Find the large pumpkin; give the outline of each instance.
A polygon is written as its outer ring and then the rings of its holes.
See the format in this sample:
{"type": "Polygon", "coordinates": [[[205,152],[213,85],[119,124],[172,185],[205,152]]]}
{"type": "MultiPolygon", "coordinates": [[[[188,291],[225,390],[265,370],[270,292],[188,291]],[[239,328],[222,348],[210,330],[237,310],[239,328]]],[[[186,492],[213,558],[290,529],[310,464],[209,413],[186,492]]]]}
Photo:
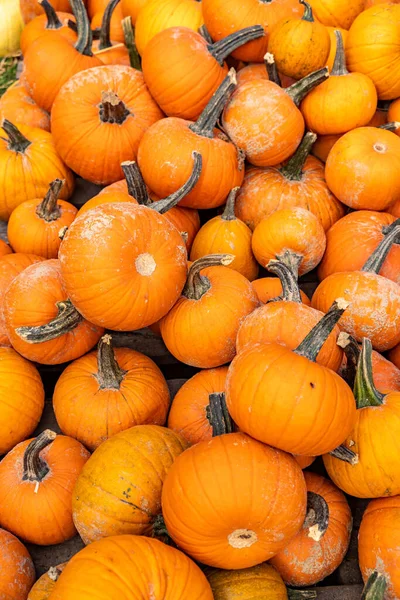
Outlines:
{"type": "Polygon", "coordinates": [[[286,587],[281,577],[274,567],[266,563],[262,563],[253,567],[237,570],[228,570],[214,569],[207,573],[207,578],[211,586],[215,600],[237,600],[250,598],[254,600],[265,598],[269,600],[287,600],[288,598],[286,587]]]}
{"type": "Polygon", "coordinates": [[[23,544],[13,535],[4,529],[0,529],[0,570],[1,574],[0,583],[0,597],[6,600],[27,600],[29,591],[35,580],[35,568],[29,553],[23,544]]]}

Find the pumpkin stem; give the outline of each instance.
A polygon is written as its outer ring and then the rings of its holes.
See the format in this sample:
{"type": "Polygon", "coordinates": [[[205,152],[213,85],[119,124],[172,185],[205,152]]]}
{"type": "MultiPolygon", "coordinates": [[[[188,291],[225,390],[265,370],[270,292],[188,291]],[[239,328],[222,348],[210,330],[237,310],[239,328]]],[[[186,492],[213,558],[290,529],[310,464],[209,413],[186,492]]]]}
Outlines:
{"type": "Polygon", "coordinates": [[[199,34],[206,40],[208,44],[212,45],[214,43],[212,38],[210,34],[205,25],[204,23],[198,30],[199,34]]]}
{"type": "Polygon", "coordinates": [[[278,72],[273,53],[267,52],[264,57],[264,63],[268,74],[269,80],[276,84],[280,87],[282,87],[281,80],[278,72]]]}
{"type": "Polygon", "coordinates": [[[299,106],[301,102],[308,93],[317,86],[319,85],[329,77],[329,72],[328,67],[324,67],[306,76],[293,84],[285,90],[291,98],[296,105],[299,106]]]}
{"type": "Polygon", "coordinates": [[[346,332],[341,332],[338,337],[337,341],[337,345],[343,349],[346,356],[346,365],[344,369],[342,369],[341,376],[353,390],[357,370],[357,366],[359,358],[361,352],[358,344],[354,337],[346,332]]]}
{"type": "Polygon", "coordinates": [[[71,7],[76,20],[78,35],[77,41],[74,46],[77,51],[83,55],[92,56],[92,32],[90,26],[90,24],[86,10],[82,0],[70,0],[71,7]]]}
{"type": "Polygon", "coordinates": [[[317,135],[312,132],[307,132],[304,136],[294,155],[292,156],[284,166],[279,169],[279,172],[287,179],[291,181],[301,181],[303,176],[303,168],[306,160],[309,155],[313,145],[317,139],[317,135]]]}
{"type": "Polygon", "coordinates": [[[54,221],[61,217],[61,213],[60,208],[57,203],[60,192],[66,180],[56,179],[50,183],[49,189],[46,195],[41,203],[37,206],[36,210],[36,214],[41,218],[48,222],[54,221]]]}
{"type": "Polygon", "coordinates": [[[382,600],[384,599],[387,586],[387,582],[384,575],[376,571],[374,571],[369,577],[362,593],[361,600],[382,600]]]}
{"type": "Polygon", "coordinates": [[[400,128],[400,122],[391,122],[379,126],[378,128],[389,131],[394,132],[398,129],[400,128]]]}
{"type": "Polygon", "coordinates": [[[112,47],[112,44],[110,36],[111,20],[112,15],[116,7],[120,0],[110,0],[105,9],[102,20],[100,32],[99,43],[99,49],[101,50],[106,49],[112,47]]]}
{"type": "Polygon", "coordinates": [[[120,389],[120,385],[127,371],[120,368],[116,359],[112,345],[112,336],[106,333],[100,340],[98,344],[97,361],[97,373],[96,377],[101,389],[120,389]]]}
{"type": "Polygon", "coordinates": [[[297,354],[305,357],[314,362],[323,345],[344,312],[350,304],[342,298],[337,298],[327,312],[313,328],[306,337],[294,351],[297,354]]]}
{"type": "Polygon", "coordinates": [[[363,338],[361,352],[359,357],[354,387],[354,393],[358,409],[370,406],[381,406],[385,396],[377,390],[373,381],[372,364],[372,346],[371,341],[367,338],[363,338]]]}
{"type": "Polygon", "coordinates": [[[25,451],[23,458],[23,475],[22,479],[25,481],[38,482],[42,481],[49,471],[49,468],[45,462],[39,456],[40,452],[52,442],[56,437],[56,433],[48,429],[47,429],[33,440],[30,443],[25,451]]]}
{"type": "Polygon", "coordinates": [[[281,282],[283,292],[281,298],[284,301],[288,301],[300,303],[302,302],[297,279],[293,271],[285,262],[273,259],[268,262],[267,270],[277,275],[281,282]]]}
{"type": "Polygon", "coordinates": [[[211,284],[208,278],[200,274],[202,269],[213,266],[228,266],[234,259],[234,255],[228,254],[212,254],[200,258],[193,262],[189,270],[187,280],[183,290],[182,295],[189,299],[198,300],[211,288],[211,284]]]}
{"type": "Polygon", "coordinates": [[[176,547],[176,546],[171,537],[168,531],[162,514],[158,514],[155,518],[153,522],[152,533],[152,537],[158,539],[167,545],[172,545],[170,546],[176,547]]]}
{"type": "Polygon", "coordinates": [[[39,0],[38,4],[39,3],[43,9],[46,15],[47,21],[45,29],[58,29],[62,27],[62,24],[55,10],[48,0],[39,0]]]}
{"type": "Polygon", "coordinates": [[[210,53],[217,61],[222,67],[226,58],[235,50],[246,43],[264,36],[264,28],[260,25],[255,25],[241,29],[214,43],[208,45],[208,49],[210,53]]]}
{"type": "Polygon", "coordinates": [[[374,273],[378,274],[381,269],[386,258],[393,244],[400,242],[400,217],[390,225],[382,230],[384,237],[380,243],[360,271],[374,273]]]}
{"type": "Polygon", "coordinates": [[[309,529],[308,536],[309,537],[318,543],[325,534],[329,525],[329,506],[322,496],[313,492],[307,491],[307,511],[305,520],[303,525],[303,529],[309,529]]]}
{"type": "Polygon", "coordinates": [[[6,133],[9,139],[1,138],[8,143],[8,149],[12,151],[17,152],[24,153],[26,149],[30,146],[32,142],[27,139],[19,130],[19,129],[8,120],[4,119],[2,123],[2,128],[6,133]]]}
{"type": "Polygon", "coordinates": [[[213,437],[233,432],[233,423],[228,411],[225,398],[225,393],[221,392],[222,393],[213,393],[209,394],[209,404],[206,408],[206,415],[209,422],[212,427],[212,433],[213,437]]]}
{"type": "Polygon", "coordinates": [[[237,83],[235,69],[231,68],[228,74],[214,93],[197,120],[197,121],[189,125],[189,129],[193,132],[201,136],[210,138],[214,138],[214,129],[218,119],[233,90],[237,83]]]}
{"type": "Polygon", "coordinates": [[[342,34],[339,30],[335,30],[334,32],[336,39],[336,50],[334,62],[333,67],[331,72],[331,76],[337,76],[348,75],[349,73],[346,67],[346,61],[343,40],[342,34]]]}
{"type": "Polygon", "coordinates": [[[132,25],[132,21],[130,15],[122,20],[122,25],[126,47],[127,47],[129,55],[131,67],[139,71],[143,70],[142,69],[141,64],[141,59],[137,50],[135,42],[135,31],[132,25]]]}
{"type": "Polygon", "coordinates": [[[124,123],[127,118],[131,113],[126,107],[124,103],[115,92],[110,90],[108,91],[102,91],[101,99],[101,103],[99,107],[99,114],[100,118],[103,123],[115,123],[120,124],[124,123]]]}
{"type": "Polygon", "coordinates": [[[298,270],[302,260],[303,259],[303,255],[298,254],[293,251],[289,249],[284,249],[280,255],[276,254],[276,258],[281,262],[287,265],[288,268],[292,271],[296,278],[298,278],[298,270]]]}
{"type": "Polygon", "coordinates": [[[68,299],[56,303],[58,313],[56,317],[48,323],[38,326],[21,326],[15,330],[19,337],[26,342],[34,344],[49,341],[59,337],[75,329],[83,319],[83,318],[73,305],[71,301],[68,299]]]}
{"type": "Polygon", "coordinates": [[[138,204],[148,206],[151,202],[146,185],[145,183],[139,167],[136,161],[124,161],[121,165],[127,184],[128,190],[128,194],[137,200],[138,204]]]}
{"type": "Polygon", "coordinates": [[[62,572],[62,570],[57,566],[53,566],[55,567],[50,567],[47,573],[48,576],[50,580],[54,582],[58,581],[59,578],[62,572]]]}
{"type": "Polygon", "coordinates": [[[312,9],[310,5],[304,0],[299,0],[300,4],[301,4],[305,7],[303,17],[302,15],[302,20],[310,22],[314,22],[314,19],[312,9]]]}
{"type": "Polygon", "coordinates": [[[353,465],[357,464],[359,461],[358,455],[348,448],[343,444],[342,444],[336,448],[328,453],[333,457],[348,463],[348,464],[353,465]]]}
{"type": "Polygon", "coordinates": [[[294,589],[287,587],[288,600],[313,600],[317,598],[317,592],[314,590],[302,590],[294,589]]]}
{"type": "Polygon", "coordinates": [[[222,219],[228,221],[236,220],[235,211],[235,203],[237,195],[241,187],[234,187],[230,192],[227,199],[226,203],[225,208],[221,216],[222,219]]]}

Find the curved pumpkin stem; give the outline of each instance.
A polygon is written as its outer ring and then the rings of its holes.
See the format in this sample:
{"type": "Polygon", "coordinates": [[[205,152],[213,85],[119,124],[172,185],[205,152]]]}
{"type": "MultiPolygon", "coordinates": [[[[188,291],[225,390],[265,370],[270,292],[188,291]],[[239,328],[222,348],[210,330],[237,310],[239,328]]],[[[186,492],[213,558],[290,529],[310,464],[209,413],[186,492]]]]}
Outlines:
{"type": "Polygon", "coordinates": [[[98,366],[96,377],[100,386],[100,389],[115,389],[119,390],[122,382],[127,371],[121,369],[116,359],[112,345],[112,336],[106,333],[100,340],[98,344],[97,361],[98,366]]]}
{"type": "Polygon", "coordinates": [[[39,0],[38,4],[39,3],[43,9],[46,15],[47,21],[45,29],[58,29],[62,27],[62,24],[55,10],[48,0],[39,0]]]}
{"type": "Polygon", "coordinates": [[[346,332],[341,332],[338,337],[337,341],[337,345],[343,349],[346,356],[346,367],[342,370],[341,375],[353,390],[359,358],[361,352],[358,344],[354,337],[346,332]]]}
{"type": "Polygon", "coordinates": [[[128,194],[137,200],[140,205],[148,206],[152,202],[148,193],[147,187],[145,183],[139,167],[136,161],[124,161],[121,165],[127,184],[128,190],[128,194]]]}
{"type": "Polygon", "coordinates": [[[304,0],[299,0],[300,4],[301,4],[305,7],[303,17],[302,15],[302,20],[310,22],[314,22],[314,19],[312,9],[310,5],[304,0]]]}
{"type": "Polygon", "coordinates": [[[267,270],[275,274],[279,277],[282,287],[283,294],[279,299],[293,302],[302,303],[301,296],[298,284],[297,278],[292,270],[288,265],[281,261],[272,259],[269,262],[267,266],[267,270]]]}
{"type": "Polygon", "coordinates": [[[69,299],[55,303],[59,312],[55,318],[48,323],[40,326],[21,326],[15,330],[19,337],[26,342],[34,344],[49,341],[61,336],[75,329],[83,319],[82,315],[78,312],[69,299]]]}
{"type": "Polygon", "coordinates": [[[204,23],[198,30],[198,33],[206,40],[208,44],[212,45],[214,43],[212,38],[210,34],[205,25],[204,23]]]}
{"type": "Polygon", "coordinates": [[[363,338],[361,352],[359,357],[357,371],[354,386],[354,393],[358,409],[370,406],[378,406],[382,405],[385,396],[378,391],[375,386],[373,381],[372,364],[372,345],[370,340],[366,338],[363,338]]]}
{"type": "Polygon", "coordinates": [[[82,0],[70,0],[71,7],[76,20],[78,35],[77,41],[74,46],[77,51],[83,55],[92,56],[92,43],[93,39],[90,24],[86,10],[82,0]]]}
{"type": "Polygon", "coordinates": [[[206,408],[206,412],[207,418],[212,428],[212,433],[213,437],[234,432],[233,422],[229,414],[226,404],[225,393],[221,392],[222,393],[213,393],[209,394],[209,404],[206,408]]]}
{"type": "Polygon", "coordinates": [[[312,132],[307,132],[304,136],[301,142],[293,156],[288,161],[284,166],[279,169],[279,172],[287,179],[291,181],[301,181],[303,176],[303,169],[305,162],[311,151],[313,145],[317,139],[317,135],[312,132]]]}
{"type": "Polygon", "coordinates": [[[205,137],[211,138],[215,137],[213,131],[217,121],[237,82],[235,69],[231,68],[228,74],[217,89],[200,115],[196,122],[192,123],[189,127],[190,130],[198,135],[205,137]]]}
{"type": "Polygon", "coordinates": [[[47,429],[34,439],[30,443],[25,451],[23,458],[23,475],[22,479],[25,481],[38,482],[42,481],[49,471],[49,467],[39,456],[41,451],[51,443],[55,439],[57,434],[51,430],[47,429]]]}
{"type": "Polygon", "coordinates": [[[134,28],[132,25],[132,21],[130,15],[122,20],[122,25],[124,36],[125,44],[128,50],[130,61],[130,66],[138,71],[142,71],[141,63],[141,59],[136,46],[135,41],[135,37],[134,28]]]}
{"type": "Polygon", "coordinates": [[[30,146],[32,142],[27,139],[20,131],[17,127],[8,120],[4,119],[1,126],[9,138],[7,140],[3,139],[8,142],[8,149],[12,151],[17,152],[24,153],[26,149],[30,146]]]}
{"type": "Polygon", "coordinates": [[[237,31],[214,43],[208,45],[208,49],[210,53],[217,61],[222,67],[226,58],[235,50],[246,43],[264,36],[265,35],[263,27],[260,25],[255,25],[253,26],[247,27],[237,31]]]}
{"type": "Polygon", "coordinates": [[[237,195],[241,187],[235,187],[230,192],[226,202],[225,208],[221,216],[222,219],[228,221],[236,220],[235,211],[235,203],[237,195]]]}
{"type": "Polygon", "coordinates": [[[114,11],[116,7],[120,0],[110,0],[105,9],[102,20],[99,39],[99,49],[101,50],[106,49],[112,47],[112,44],[110,36],[111,20],[114,11]]]}
{"type": "Polygon", "coordinates": [[[378,128],[389,131],[394,132],[398,129],[400,128],[400,122],[391,122],[379,126],[378,128]]]}
{"type": "Polygon", "coordinates": [[[208,278],[200,274],[201,270],[213,266],[228,266],[234,259],[234,255],[228,254],[215,254],[202,257],[193,262],[189,270],[187,280],[183,290],[182,295],[189,299],[198,300],[211,288],[211,284],[208,278]]]}
{"type": "Polygon", "coordinates": [[[293,84],[285,90],[286,92],[291,98],[296,105],[299,106],[301,102],[308,93],[317,86],[319,85],[329,77],[329,71],[328,67],[324,67],[306,76],[293,84]]]}
{"type": "Polygon", "coordinates": [[[45,197],[41,203],[37,206],[36,210],[36,214],[41,218],[48,222],[56,220],[61,217],[61,212],[59,207],[57,203],[61,190],[66,180],[56,179],[50,183],[49,189],[45,197]]]}
{"type": "Polygon", "coordinates": [[[328,453],[333,457],[338,459],[351,465],[356,465],[359,461],[358,455],[348,448],[343,444],[328,453]]]}
{"type": "Polygon", "coordinates": [[[329,524],[329,506],[322,496],[313,492],[307,491],[307,511],[305,520],[303,525],[303,529],[309,529],[308,537],[312,538],[315,541],[320,541],[327,531],[329,524]]]}
{"type": "Polygon", "coordinates": [[[383,228],[384,239],[381,242],[361,269],[361,271],[366,272],[374,273],[378,274],[381,269],[386,258],[393,244],[400,242],[400,218],[387,227],[383,228]]]}
{"type": "Polygon", "coordinates": [[[264,63],[268,74],[269,80],[276,84],[280,87],[282,87],[281,80],[278,72],[273,53],[267,52],[264,56],[264,63]]]}
{"type": "Polygon", "coordinates": [[[384,575],[376,571],[374,571],[370,576],[364,588],[361,598],[361,600],[384,600],[386,590],[387,586],[387,582],[384,575]]]}
{"type": "Polygon", "coordinates": [[[337,76],[348,75],[349,73],[346,67],[346,61],[343,40],[342,34],[339,30],[335,30],[334,32],[336,40],[336,50],[334,62],[333,67],[331,72],[331,76],[337,76]]]}
{"type": "Polygon", "coordinates": [[[329,310],[313,328],[306,337],[294,351],[297,354],[305,357],[314,362],[323,345],[344,312],[350,304],[342,298],[339,299],[335,300],[329,310]]]}

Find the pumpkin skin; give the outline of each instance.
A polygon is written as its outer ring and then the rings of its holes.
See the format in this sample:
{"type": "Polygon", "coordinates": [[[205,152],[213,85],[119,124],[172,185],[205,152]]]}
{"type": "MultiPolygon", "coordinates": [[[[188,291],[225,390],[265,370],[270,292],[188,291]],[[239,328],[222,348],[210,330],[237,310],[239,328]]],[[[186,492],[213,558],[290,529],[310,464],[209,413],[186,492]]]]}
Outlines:
{"type": "Polygon", "coordinates": [[[247,569],[233,570],[213,570],[206,574],[212,589],[215,600],[238,600],[241,598],[248,598],[254,600],[260,600],[263,598],[268,598],[268,600],[287,600],[288,598],[286,587],[279,573],[270,564],[264,563],[247,569]]]}
{"type": "Polygon", "coordinates": [[[326,28],[329,34],[330,38],[330,49],[328,57],[326,62],[326,66],[328,66],[330,73],[332,70],[336,53],[337,43],[336,35],[334,34],[335,30],[340,31],[342,37],[344,48],[346,48],[347,37],[348,35],[348,31],[344,29],[339,27],[327,26],[326,28]]]}
{"type": "Polygon", "coordinates": [[[0,380],[2,384],[0,388],[0,406],[1,410],[0,433],[0,456],[11,450],[17,444],[31,435],[39,422],[44,408],[44,388],[39,374],[35,366],[23,358],[11,348],[0,347],[0,380]]]}
{"type": "Polygon", "coordinates": [[[2,510],[0,518],[1,525],[28,542],[40,545],[48,545],[61,543],[73,537],[76,533],[72,518],[72,508],[71,501],[73,488],[80,472],[90,455],[83,445],[71,438],[46,431],[35,440],[44,439],[48,444],[40,452],[40,461],[36,472],[41,474],[38,478],[24,479],[24,455],[32,440],[23,441],[12,449],[3,459],[0,465],[0,496],[2,503],[2,510]],[[41,514],[41,519],[35,519],[34,515],[41,514]],[[43,462],[47,467],[43,476],[43,462]],[[51,501],[52,511],[47,509],[51,501]]]}
{"type": "Polygon", "coordinates": [[[325,164],[329,154],[329,153],[336,142],[341,136],[341,134],[335,134],[337,135],[332,135],[318,136],[312,150],[312,154],[317,158],[325,164]]]}
{"type": "Polygon", "coordinates": [[[139,12],[143,6],[148,3],[149,0],[121,0],[121,6],[123,17],[131,16],[132,24],[135,25],[139,12]]]}
{"type": "Polygon", "coordinates": [[[77,33],[68,26],[68,21],[75,22],[74,16],[69,12],[56,12],[56,18],[59,22],[57,25],[50,22],[46,14],[39,15],[29,22],[24,28],[21,35],[20,44],[22,53],[25,54],[30,44],[47,31],[55,31],[67,39],[73,45],[77,39],[77,33]]]}
{"type": "Polygon", "coordinates": [[[144,327],[157,321],[169,311],[179,297],[187,276],[186,249],[180,234],[171,223],[152,209],[130,203],[115,203],[102,205],[78,217],[70,227],[61,245],[59,254],[64,282],[73,303],[84,316],[90,314],[91,322],[116,330],[128,331],[144,327]],[[137,290],[139,285],[141,290],[132,303],[121,305],[121,298],[132,297],[133,290],[137,290]],[[82,273],[82,264],[91,265],[90,272],[82,273]],[[100,296],[93,296],[93,290],[101,291],[100,296]],[[140,236],[132,233],[140,230],[140,236]]]}
{"type": "Polygon", "coordinates": [[[181,552],[157,540],[139,536],[121,535],[97,541],[80,551],[71,559],[61,575],[49,600],[121,600],[121,584],[123,580],[123,592],[126,598],[145,597],[151,593],[155,600],[186,600],[189,589],[191,600],[213,600],[211,589],[205,577],[197,565],[181,552]]]}
{"type": "Polygon", "coordinates": [[[113,351],[111,344],[111,336],[105,335],[100,342],[98,352],[94,351],[75,361],[64,370],[57,382],[53,397],[53,406],[57,421],[63,433],[77,439],[92,451],[108,438],[135,425],[150,423],[161,425],[165,423],[170,401],[168,386],[160,370],[149,357],[128,348],[117,348],[113,351]],[[146,402],[141,401],[145,396],[146,402]]]}
{"type": "MultiPolygon", "coordinates": [[[[375,6],[379,4],[387,3],[387,0],[366,0],[365,4],[364,9],[365,10],[371,7],[371,6],[375,6]]],[[[395,4],[399,4],[400,2],[400,0],[390,0],[390,3],[395,4]]]]}
{"type": "MultiPolygon", "coordinates": [[[[122,12],[121,6],[117,5],[111,17],[110,28],[110,36],[113,41],[117,43],[124,43],[124,35],[122,26],[121,22],[123,17],[122,12]]],[[[104,10],[102,10],[95,13],[92,18],[91,23],[91,29],[94,30],[101,27],[104,14],[104,10]]]]}
{"type": "Polygon", "coordinates": [[[315,461],[316,457],[312,456],[293,455],[294,458],[299,465],[302,469],[303,470],[307,468],[309,466],[315,461]]]}
{"type": "Polygon", "coordinates": [[[166,477],[162,492],[162,507],[165,523],[172,539],[189,555],[209,566],[233,569],[250,567],[269,559],[282,548],[297,533],[304,519],[306,504],[305,484],[302,472],[292,456],[262,444],[242,433],[233,433],[216,437],[192,446],[177,458],[166,477]],[[219,480],[223,485],[215,485],[217,471],[219,480]],[[259,489],[259,494],[253,495],[252,489],[259,489]],[[221,510],[225,516],[221,520],[221,510]]]}
{"type": "MultiPolygon", "coordinates": [[[[43,8],[39,5],[37,1],[33,0],[20,0],[20,7],[22,16],[25,23],[27,23],[37,16],[43,14],[43,8]]],[[[71,8],[70,0],[51,0],[52,5],[54,9],[58,12],[69,12],[71,8]]],[[[86,0],[83,0],[83,3],[86,4],[86,0]]]]}
{"type": "Polygon", "coordinates": [[[400,182],[397,177],[400,167],[400,140],[393,132],[373,127],[362,127],[345,133],[335,144],[328,155],[325,170],[326,180],[329,188],[341,202],[353,209],[384,210],[391,204],[400,198],[400,182]]]}
{"type": "MultiPolygon", "coordinates": [[[[397,99],[390,104],[389,109],[387,115],[387,122],[398,122],[400,119],[400,103],[399,99],[397,99]]],[[[398,127],[395,132],[399,137],[400,135],[400,128],[398,127]]],[[[1,106],[1,101],[0,103],[0,108],[1,106]]]]}
{"type": "Polygon", "coordinates": [[[4,599],[11,600],[27,600],[29,591],[35,580],[35,569],[30,555],[24,545],[13,535],[4,529],[0,529],[0,568],[2,575],[0,583],[0,594],[4,599]]]}
{"type": "Polygon", "coordinates": [[[299,533],[289,542],[287,546],[271,559],[271,563],[278,571],[287,585],[301,586],[312,585],[330,575],[341,563],[347,551],[352,527],[352,518],[350,508],[343,493],[327,479],[311,472],[305,472],[304,475],[307,487],[307,491],[322,497],[329,509],[327,528],[311,517],[310,526],[306,521],[299,533]],[[317,531],[313,530],[314,525],[317,524],[317,531]],[[323,531],[322,537],[319,537],[323,531]]]}
{"type": "Polygon", "coordinates": [[[390,360],[399,370],[400,368],[400,344],[399,344],[392,349],[391,349],[389,353],[388,354],[390,360]]]}
{"type": "Polygon", "coordinates": [[[38,579],[30,591],[27,600],[49,600],[50,595],[53,590],[58,579],[62,571],[65,567],[67,563],[63,563],[51,568],[38,579]]]}
{"type": "MultiPolygon", "coordinates": [[[[237,81],[238,85],[239,85],[248,81],[252,81],[255,79],[269,79],[268,73],[266,67],[264,63],[251,63],[237,71],[237,81]]],[[[282,88],[286,88],[293,84],[295,80],[280,73],[279,72],[280,79],[281,77],[282,88]]]]}
{"type": "Polygon", "coordinates": [[[400,199],[388,207],[387,211],[391,214],[397,218],[400,218],[400,199]]]}
{"type": "Polygon", "coordinates": [[[316,19],[325,25],[334,27],[338,27],[348,30],[354,20],[364,9],[364,0],[355,0],[349,4],[344,0],[310,0],[309,3],[312,7],[316,19]]]}
{"type": "Polygon", "coordinates": [[[152,530],[154,520],[161,511],[161,490],[166,476],[174,461],[187,447],[186,440],[171,430],[154,425],[138,425],[113,436],[97,448],[83,470],[75,486],[72,503],[74,523],[85,544],[110,536],[122,534],[149,535],[152,530]]]}
{"type": "Polygon", "coordinates": [[[60,194],[61,199],[67,200],[71,196],[74,186],[74,179],[72,173],[65,165],[57,154],[51,134],[38,128],[19,124],[17,131],[11,123],[11,128],[3,122],[3,128],[0,133],[0,219],[7,220],[14,209],[28,198],[37,198],[44,197],[48,189],[49,182],[57,178],[67,180],[60,194]],[[8,133],[3,129],[6,125],[8,133]]]}
{"type": "MultiPolygon", "coordinates": [[[[377,352],[373,350],[372,357],[373,381],[378,390],[382,392],[389,390],[397,391],[400,392],[400,369],[390,361],[377,352]]],[[[391,356],[389,352],[389,357],[391,356]]]]}
{"type": "Polygon", "coordinates": [[[225,383],[228,367],[219,367],[219,368],[203,370],[196,374],[184,383],[173,399],[168,417],[168,427],[180,435],[191,445],[195,444],[201,441],[209,441],[212,437],[212,427],[206,413],[207,406],[209,405],[209,395],[213,393],[220,393],[225,391],[225,383]]]}
{"type": "MultiPolygon", "coordinates": [[[[282,285],[280,279],[277,277],[265,277],[253,281],[252,286],[260,303],[266,304],[270,300],[276,298],[282,294],[282,285]]],[[[301,299],[302,303],[311,306],[311,301],[305,293],[301,289],[300,291],[301,299]]]]}
{"type": "Polygon", "coordinates": [[[99,42],[97,39],[92,46],[94,55],[101,60],[104,65],[122,65],[130,68],[130,62],[128,50],[124,44],[116,42],[109,47],[101,50],[99,48],[99,42]]]}
{"type": "Polygon", "coordinates": [[[27,341],[26,333],[20,335],[16,330],[21,327],[33,327],[48,324],[62,312],[63,306],[58,307],[57,303],[66,303],[68,296],[61,274],[61,267],[59,261],[54,259],[30,265],[13,279],[4,296],[4,317],[7,334],[14,348],[21,354],[30,360],[44,364],[60,364],[83,355],[95,345],[103,333],[102,329],[82,319],[78,320],[76,325],[72,328],[54,338],[34,343],[27,341]]]}
{"type": "Polygon", "coordinates": [[[0,99],[0,120],[7,119],[12,122],[18,123],[23,122],[27,126],[40,128],[46,131],[50,131],[50,118],[47,112],[37,106],[20,82],[16,81],[13,85],[9,87],[0,99]]]}
{"type": "Polygon", "coordinates": [[[0,240],[0,258],[1,258],[8,255],[13,253],[13,249],[3,240],[0,240]]]}
{"type": "Polygon", "coordinates": [[[400,54],[398,48],[400,33],[398,23],[400,16],[400,6],[393,3],[386,4],[371,7],[360,14],[355,20],[350,29],[346,49],[347,61],[349,70],[367,75],[375,85],[380,99],[385,100],[396,99],[400,94],[400,82],[399,78],[400,68],[400,54]],[[379,44],[373,42],[379,38],[379,44]]]}

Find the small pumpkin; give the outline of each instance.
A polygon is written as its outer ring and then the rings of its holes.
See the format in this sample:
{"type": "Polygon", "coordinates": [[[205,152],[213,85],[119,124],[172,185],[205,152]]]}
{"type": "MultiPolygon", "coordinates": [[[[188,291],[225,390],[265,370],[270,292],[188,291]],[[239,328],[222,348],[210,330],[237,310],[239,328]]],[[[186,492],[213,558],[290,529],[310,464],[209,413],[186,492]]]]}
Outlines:
{"type": "Polygon", "coordinates": [[[247,81],[257,79],[268,79],[274,82],[284,88],[286,88],[295,83],[294,79],[286,76],[281,73],[278,73],[273,54],[267,53],[264,58],[264,63],[251,63],[238,70],[237,79],[238,84],[244,83],[247,81]]]}
{"type": "Polygon", "coordinates": [[[69,22],[75,23],[74,16],[69,12],[64,13],[62,12],[57,13],[53,7],[49,0],[38,0],[39,5],[43,8],[45,14],[39,15],[29,22],[24,28],[21,37],[20,43],[22,53],[25,54],[30,44],[48,30],[56,31],[73,44],[77,41],[77,33],[69,26],[69,22]]]}
{"type": "Polygon", "coordinates": [[[23,23],[20,11],[19,0],[2,0],[0,7],[0,21],[1,25],[0,36],[0,57],[4,57],[14,53],[19,50],[21,33],[23,29],[23,23]]]}
{"type": "Polygon", "coordinates": [[[24,545],[13,535],[4,529],[0,529],[0,568],[2,575],[0,582],[0,595],[7,600],[27,600],[29,591],[35,580],[35,569],[30,554],[24,545]]]}
{"type": "Polygon", "coordinates": [[[397,218],[400,218],[400,199],[398,200],[388,207],[387,212],[388,212],[397,218]]]}
{"type": "Polygon", "coordinates": [[[296,461],[302,469],[303,470],[310,466],[314,462],[316,458],[315,456],[297,455],[293,455],[296,461]]]}
{"type": "MultiPolygon", "coordinates": [[[[387,115],[387,121],[390,122],[394,122],[398,123],[400,120],[400,100],[398,99],[392,102],[389,107],[387,115]]],[[[400,125],[398,125],[395,131],[396,135],[400,135],[400,125]]]]}
{"type": "Polygon", "coordinates": [[[313,146],[312,151],[313,156],[314,156],[324,163],[326,163],[329,153],[334,145],[341,136],[341,134],[336,134],[334,135],[330,135],[318,136],[313,146]]]}
{"type": "Polygon", "coordinates": [[[13,249],[9,246],[10,245],[3,240],[0,240],[0,258],[1,258],[8,255],[13,253],[13,249]]]}
{"type": "Polygon", "coordinates": [[[54,589],[55,585],[58,580],[60,575],[67,563],[63,563],[51,568],[38,579],[31,589],[28,596],[27,600],[49,600],[51,594],[54,589]]]}
{"type": "MultiPolygon", "coordinates": [[[[124,33],[122,23],[123,15],[121,7],[118,3],[110,16],[110,38],[116,43],[124,43],[124,33]]],[[[105,7],[98,11],[94,13],[90,24],[92,31],[101,31],[104,20],[104,16],[109,6],[109,0],[105,7]]]]}
{"type": "Polygon", "coordinates": [[[18,81],[17,81],[9,87],[0,99],[0,123],[5,119],[14,123],[19,123],[23,122],[27,126],[40,128],[46,131],[50,131],[50,117],[47,112],[40,108],[29,95],[25,87],[18,81]]]}
{"type": "Polygon", "coordinates": [[[270,564],[263,563],[253,567],[237,570],[228,570],[214,569],[206,573],[214,595],[214,600],[238,600],[241,598],[252,598],[255,600],[258,598],[268,598],[268,600],[288,600],[288,595],[285,585],[280,575],[270,564]]]}
{"type": "Polygon", "coordinates": [[[179,435],[169,429],[154,425],[138,425],[114,435],[99,446],[88,461],[79,477],[75,487],[72,502],[74,522],[83,541],[87,544],[105,537],[122,534],[147,535],[151,533],[155,518],[161,511],[161,492],[164,480],[174,461],[187,447],[187,442],[179,435]]]}
{"type": "Polygon", "coordinates": [[[397,345],[389,351],[388,355],[391,362],[400,369],[400,343],[397,345]]]}
{"type": "Polygon", "coordinates": [[[119,6],[120,0],[110,0],[107,5],[102,18],[99,39],[94,41],[92,47],[93,53],[101,60],[103,64],[109,65],[114,64],[118,64],[126,66],[131,66],[128,49],[123,43],[112,41],[111,36],[111,21],[115,11],[119,6]]]}
{"type": "Polygon", "coordinates": [[[2,506],[0,524],[16,535],[29,542],[40,545],[48,545],[62,543],[77,534],[72,519],[72,492],[78,476],[90,454],[78,441],[68,437],[57,435],[52,431],[46,430],[36,438],[22,442],[13,448],[4,458],[0,464],[0,495],[2,506]],[[40,519],[35,517],[40,513],[40,519]],[[52,509],[49,511],[49,502],[52,509]]]}
{"type": "Polygon", "coordinates": [[[348,30],[354,20],[364,9],[364,4],[365,0],[354,0],[350,3],[346,2],[346,0],[309,0],[317,20],[328,26],[339,27],[348,30]]]}
{"type": "MultiPolygon", "coordinates": [[[[265,277],[253,281],[252,286],[260,303],[265,304],[269,302],[270,300],[274,300],[281,296],[282,296],[283,290],[281,280],[277,277],[265,277]]],[[[300,289],[300,294],[301,302],[309,306],[311,305],[311,301],[307,295],[300,289]]]]}

